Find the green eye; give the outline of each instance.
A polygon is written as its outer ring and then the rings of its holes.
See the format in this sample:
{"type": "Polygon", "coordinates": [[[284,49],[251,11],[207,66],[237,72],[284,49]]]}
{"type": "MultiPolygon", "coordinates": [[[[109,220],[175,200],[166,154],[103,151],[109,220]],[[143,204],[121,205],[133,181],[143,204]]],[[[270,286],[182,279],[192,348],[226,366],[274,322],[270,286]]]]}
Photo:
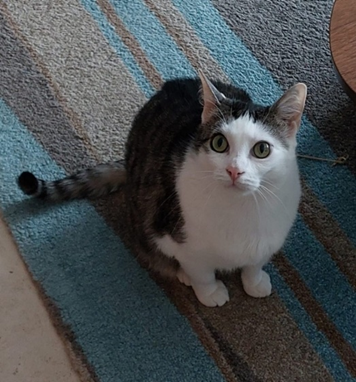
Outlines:
{"type": "Polygon", "coordinates": [[[269,156],[270,154],[270,147],[269,143],[265,142],[266,141],[262,141],[255,144],[252,150],[253,152],[253,154],[256,158],[263,159],[269,156]]]}
{"type": "Polygon", "coordinates": [[[211,149],[219,153],[221,153],[225,152],[228,148],[229,146],[226,138],[221,134],[216,134],[211,140],[211,149]]]}

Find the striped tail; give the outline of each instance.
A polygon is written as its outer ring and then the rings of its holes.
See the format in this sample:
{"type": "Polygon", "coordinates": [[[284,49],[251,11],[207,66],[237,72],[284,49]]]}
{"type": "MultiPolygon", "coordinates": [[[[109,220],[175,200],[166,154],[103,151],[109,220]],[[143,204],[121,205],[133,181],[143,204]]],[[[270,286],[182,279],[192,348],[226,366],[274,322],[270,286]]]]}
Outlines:
{"type": "Polygon", "coordinates": [[[126,181],[126,171],[122,162],[118,161],[99,165],[93,168],[81,171],[74,175],[69,176],[63,179],[52,181],[46,181],[36,178],[36,176],[29,172],[23,172],[18,179],[18,184],[20,188],[26,195],[51,201],[62,201],[85,198],[97,198],[109,194],[118,190],[126,181]]]}

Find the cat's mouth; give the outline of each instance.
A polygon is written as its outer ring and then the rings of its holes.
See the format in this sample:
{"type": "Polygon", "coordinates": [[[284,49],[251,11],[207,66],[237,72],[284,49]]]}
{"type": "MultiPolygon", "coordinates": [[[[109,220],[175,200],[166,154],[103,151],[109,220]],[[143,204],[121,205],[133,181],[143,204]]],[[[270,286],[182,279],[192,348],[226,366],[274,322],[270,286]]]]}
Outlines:
{"type": "Polygon", "coordinates": [[[238,192],[242,194],[249,194],[254,192],[259,188],[260,184],[252,179],[248,179],[247,177],[243,177],[242,179],[237,179],[234,181],[225,177],[217,177],[217,180],[223,183],[223,187],[232,191],[233,192],[238,192]]]}
{"type": "Polygon", "coordinates": [[[245,193],[245,194],[254,192],[256,189],[256,187],[252,185],[247,183],[237,182],[229,182],[229,183],[226,187],[231,189],[245,193]]]}

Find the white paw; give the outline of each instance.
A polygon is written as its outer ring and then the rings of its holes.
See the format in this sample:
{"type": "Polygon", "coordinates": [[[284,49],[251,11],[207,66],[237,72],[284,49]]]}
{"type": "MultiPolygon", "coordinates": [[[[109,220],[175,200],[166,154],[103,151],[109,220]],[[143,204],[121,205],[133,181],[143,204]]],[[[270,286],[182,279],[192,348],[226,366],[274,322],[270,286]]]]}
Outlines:
{"type": "Polygon", "coordinates": [[[182,268],[180,268],[177,273],[177,277],[179,281],[187,286],[191,286],[191,282],[189,277],[182,268]]]}
{"type": "Polygon", "coordinates": [[[254,280],[247,280],[249,279],[243,277],[243,273],[242,276],[242,280],[244,289],[247,294],[253,297],[257,298],[261,298],[269,296],[271,294],[272,288],[270,277],[266,272],[262,270],[261,273],[261,277],[260,281],[256,284],[255,285],[252,281],[254,280]]]}
{"type": "Polygon", "coordinates": [[[229,301],[229,296],[228,291],[224,284],[220,280],[216,280],[216,286],[215,290],[211,293],[206,294],[203,290],[196,290],[194,289],[196,295],[199,301],[204,305],[208,307],[222,306],[223,305],[227,302],[229,301]]]}

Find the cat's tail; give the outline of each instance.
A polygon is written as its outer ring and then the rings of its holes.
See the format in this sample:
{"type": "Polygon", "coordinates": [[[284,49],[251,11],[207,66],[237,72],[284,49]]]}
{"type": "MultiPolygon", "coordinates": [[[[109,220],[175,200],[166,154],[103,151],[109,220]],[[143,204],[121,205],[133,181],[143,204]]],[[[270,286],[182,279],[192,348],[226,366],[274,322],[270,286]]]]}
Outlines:
{"type": "Polygon", "coordinates": [[[18,184],[21,190],[27,195],[34,197],[56,202],[75,199],[90,198],[97,198],[109,194],[118,190],[126,181],[126,171],[122,162],[118,161],[106,164],[101,164],[90,169],[83,170],[74,175],[69,176],[59,180],[51,181],[46,181],[36,178],[36,176],[29,172],[23,172],[18,178],[18,184]]]}

